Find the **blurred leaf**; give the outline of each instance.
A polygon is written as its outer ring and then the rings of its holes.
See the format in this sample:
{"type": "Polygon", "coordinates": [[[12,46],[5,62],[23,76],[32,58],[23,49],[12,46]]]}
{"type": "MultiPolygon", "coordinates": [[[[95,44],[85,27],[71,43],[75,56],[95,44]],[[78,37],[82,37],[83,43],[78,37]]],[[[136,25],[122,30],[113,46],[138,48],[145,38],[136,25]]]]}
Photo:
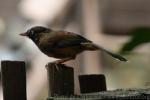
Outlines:
{"type": "Polygon", "coordinates": [[[150,28],[148,27],[141,27],[133,29],[131,32],[128,33],[131,35],[131,39],[126,43],[124,45],[121,49],[120,52],[121,53],[131,52],[134,48],[142,44],[150,42],[150,28]]]}

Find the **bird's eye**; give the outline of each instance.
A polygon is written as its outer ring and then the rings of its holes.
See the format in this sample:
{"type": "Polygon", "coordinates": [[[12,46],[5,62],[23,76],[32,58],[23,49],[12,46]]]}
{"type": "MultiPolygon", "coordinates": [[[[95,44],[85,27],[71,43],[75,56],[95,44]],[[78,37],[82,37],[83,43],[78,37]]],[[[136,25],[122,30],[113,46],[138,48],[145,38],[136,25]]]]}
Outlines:
{"type": "Polygon", "coordinates": [[[34,31],[30,30],[30,34],[33,35],[34,33],[34,31]]]}

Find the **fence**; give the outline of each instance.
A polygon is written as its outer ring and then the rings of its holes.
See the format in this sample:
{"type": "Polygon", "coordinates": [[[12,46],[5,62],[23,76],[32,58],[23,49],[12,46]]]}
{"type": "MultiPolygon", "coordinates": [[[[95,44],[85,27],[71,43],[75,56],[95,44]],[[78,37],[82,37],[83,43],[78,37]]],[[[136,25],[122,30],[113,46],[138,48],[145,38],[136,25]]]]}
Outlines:
{"type": "MultiPolygon", "coordinates": [[[[49,86],[48,94],[47,100],[62,100],[62,98],[65,100],[72,100],[76,98],[80,99],[80,100],[84,99],[89,100],[102,100],[107,99],[111,100],[130,99],[135,100],[141,98],[139,99],[145,100],[149,100],[150,98],[150,88],[145,89],[141,89],[133,90],[135,89],[123,90],[123,89],[112,91],[106,91],[106,87],[105,76],[100,74],[96,75],[95,74],[91,75],[79,75],[79,81],[81,93],[81,95],[75,95],[74,92],[74,72],[73,68],[67,66],[62,64],[57,64],[57,65],[53,63],[48,63],[50,64],[46,65],[47,69],[49,86]],[[99,92],[102,91],[104,92],[99,92]]],[[[19,61],[2,61],[1,64],[2,78],[3,96],[4,100],[27,100],[26,85],[26,71],[25,62],[19,61]]]]}

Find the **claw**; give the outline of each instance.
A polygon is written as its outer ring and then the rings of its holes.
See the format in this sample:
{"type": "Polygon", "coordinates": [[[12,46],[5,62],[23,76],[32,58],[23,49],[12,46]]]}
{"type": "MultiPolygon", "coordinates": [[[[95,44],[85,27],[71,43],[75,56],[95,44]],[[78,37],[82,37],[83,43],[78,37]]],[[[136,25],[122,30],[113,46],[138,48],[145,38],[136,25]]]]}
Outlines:
{"type": "MultiPolygon", "coordinates": [[[[59,60],[53,61],[55,62],[50,62],[56,66],[56,70],[58,71],[59,69],[58,65],[70,60],[75,59],[71,57],[72,58],[66,58],[59,60]]],[[[50,64],[48,64],[45,66],[48,71],[48,67],[50,67],[48,65],[50,64]]]]}

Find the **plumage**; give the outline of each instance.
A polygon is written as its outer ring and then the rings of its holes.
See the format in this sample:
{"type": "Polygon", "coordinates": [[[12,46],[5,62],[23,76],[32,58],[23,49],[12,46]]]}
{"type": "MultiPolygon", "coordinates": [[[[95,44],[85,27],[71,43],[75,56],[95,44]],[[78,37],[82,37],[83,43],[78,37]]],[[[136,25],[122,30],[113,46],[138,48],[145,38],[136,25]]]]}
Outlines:
{"type": "Polygon", "coordinates": [[[50,57],[52,57],[60,59],[62,59],[57,62],[62,63],[64,62],[73,59],[75,59],[76,55],[77,55],[82,52],[86,50],[101,50],[107,53],[113,57],[120,60],[121,61],[127,61],[126,59],[117,54],[115,54],[95,44],[91,41],[87,39],[82,36],[71,32],[61,31],[55,31],[51,29],[40,26],[37,26],[33,27],[26,32],[21,34],[20,35],[29,37],[38,47],[42,52],[50,57]]]}

